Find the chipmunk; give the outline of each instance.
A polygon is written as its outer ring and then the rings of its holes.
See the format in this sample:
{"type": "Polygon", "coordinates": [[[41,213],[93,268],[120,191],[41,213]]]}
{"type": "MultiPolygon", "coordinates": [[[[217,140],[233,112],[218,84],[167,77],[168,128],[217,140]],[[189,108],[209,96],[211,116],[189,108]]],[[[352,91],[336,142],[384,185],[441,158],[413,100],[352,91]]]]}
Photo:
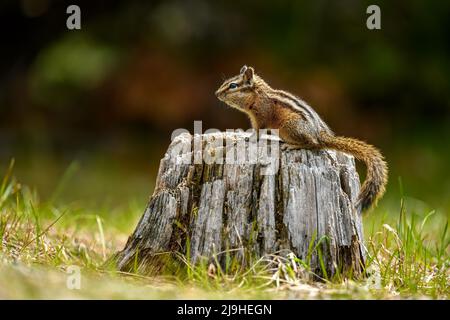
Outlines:
{"type": "Polygon", "coordinates": [[[381,153],[373,146],[359,140],[351,138],[336,136],[327,125],[311,107],[299,98],[285,91],[273,89],[260,77],[255,73],[252,67],[243,66],[239,74],[225,81],[215,93],[217,97],[228,105],[245,113],[249,116],[252,126],[256,132],[260,129],[278,129],[279,137],[288,145],[287,149],[296,149],[300,148],[311,149],[331,149],[348,153],[365,163],[367,170],[367,174],[357,199],[356,208],[362,211],[376,205],[377,201],[384,194],[387,181],[388,166],[381,153]]]}

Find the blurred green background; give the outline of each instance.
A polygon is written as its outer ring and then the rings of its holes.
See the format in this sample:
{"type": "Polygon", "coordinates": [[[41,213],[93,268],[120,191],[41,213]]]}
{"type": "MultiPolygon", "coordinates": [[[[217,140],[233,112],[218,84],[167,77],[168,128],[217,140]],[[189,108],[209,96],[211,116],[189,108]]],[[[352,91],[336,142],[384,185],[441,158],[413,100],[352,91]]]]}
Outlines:
{"type": "Polygon", "coordinates": [[[178,128],[193,130],[193,120],[203,120],[203,129],[249,128],[246,116],[224,106],[213,95],[223,79],[237,73],[243,64],[251,65],[272,85],[292,92],[309,102],[338,134],[357,137],[378,146],[386,156],[390,166],[390,182],[381,206],[398,205],[401,179],[404,193],[418,206],[437,209],[448,216],[450,204],[450,1],[358,1],[354,0],[312,1],[112,1],[1,0],[0,5],[0,172],[4,172],[11,158],[16,160],[15,175],[25,184],[33,186],[44,199],[56,198],[60,201],[81,201],[93,206],[118,205],[135,201],[142,206],[151,193],[160,159],[169,144],[172,131],[178,128]],[[82,30],[69,31],[66,27],[66,9],[69,4],[79,4],[82,15],[82,30]],[[366,9],[371,3],[381,6],[381,30],[368,30],[366,9]]]}

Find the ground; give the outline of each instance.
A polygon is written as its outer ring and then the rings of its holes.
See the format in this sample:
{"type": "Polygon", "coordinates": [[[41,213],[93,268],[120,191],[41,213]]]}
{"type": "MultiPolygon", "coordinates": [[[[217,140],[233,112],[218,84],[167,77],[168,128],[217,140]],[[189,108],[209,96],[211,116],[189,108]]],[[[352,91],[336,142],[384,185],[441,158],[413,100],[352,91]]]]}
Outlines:
{"type": "MultiPolygon", "coordinates": [[[[326,298],[347,299],[397,299],[401,298],[430,299],[448,299],[450,279],[449,237],[447,232],[448,218],[446,213],[428,209],[413,199],[401,196],[396,203],[382,205],[364,217],[366,244],[369,251],[367,269],[371,276],[367,279],[325,279],[319,284],[307,279],[308,269],[300,260],[281,259],[268,267],[260,263],[251,269],[225,274],[208,266],[193,267],[186,263],[186,272],[178,275],[166,275],[151,277],[118,272],[109,262],[114,253],[122,249],[144,209],[145,201],[125,200],[119,204],[107,204],[100,208],[93,206],[89,202],[75,201],[64,203],[53,201],[56,195],[45,201],[41,201],[37,191],[18,183],[11,165],[4,176],[0,191],[0,299],[63,299],[67,298],[96,299],[316,299],[326,298]],[[79,269],[80,275],[79,289],[73,277],[79,269]]],[[[57,186],[56,193],[64,186],[57,186]]]]}

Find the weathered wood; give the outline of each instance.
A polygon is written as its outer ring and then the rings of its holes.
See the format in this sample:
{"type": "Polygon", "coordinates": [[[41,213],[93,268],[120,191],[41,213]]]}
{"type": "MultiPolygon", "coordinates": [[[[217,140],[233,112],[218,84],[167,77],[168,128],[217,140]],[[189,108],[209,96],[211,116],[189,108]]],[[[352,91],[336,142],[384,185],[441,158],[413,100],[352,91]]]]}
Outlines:
{"type": "Polygon", "coordinates": [[[361,216],[353,207],[360,185],[353,157],[329,150],[294,150],[278,152],[278,141],[270,137],[263,137],[257,147],[248,142],[250,135],[243,133],[216,133],[201,135],[183,134],[174,139],[160,164],[155,190],[143,215],[125,247],[117,256],[118,269],[125,271],[137,270],[147,274],[176,266],[174,253],[178,253],[195,263],[221,252],[228,252],[217,256],[220,263],[224,263],[225,256],[236,258],[242,264],[247,264],[266,254],[284,254],[291,251],[299,258],[305,260],[310,257],[311,270],[318,274],[323,274],[319,257],[319,251],[328,276],[335,274],[337,270],[352,270],[353,274],[360,274],[364,263],[363,238],[361,216]],[[275,161],[264,155],[267,144],[276,156],[275,161]],[[237,158],[250,161],[235,164],[226,160],[237,158]],[[311,252],[311,243],[317,244],[320,239],[319,250],[311,252]]]}

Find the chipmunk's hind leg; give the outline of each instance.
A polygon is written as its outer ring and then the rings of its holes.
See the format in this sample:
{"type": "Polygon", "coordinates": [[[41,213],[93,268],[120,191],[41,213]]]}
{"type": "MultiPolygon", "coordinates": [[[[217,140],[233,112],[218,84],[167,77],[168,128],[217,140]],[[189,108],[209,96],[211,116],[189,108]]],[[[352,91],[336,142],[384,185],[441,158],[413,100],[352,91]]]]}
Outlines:
{"type": "Polygon", "coordinates": [[[311,149],[317,148],[319,145],[318,140],[314,131],[309,125],[306,121],[302,120],[293,119],[287,121],[280,127],[279,132],[280,137],[285,143],[281,146],[281,150],[311,149]]]}

